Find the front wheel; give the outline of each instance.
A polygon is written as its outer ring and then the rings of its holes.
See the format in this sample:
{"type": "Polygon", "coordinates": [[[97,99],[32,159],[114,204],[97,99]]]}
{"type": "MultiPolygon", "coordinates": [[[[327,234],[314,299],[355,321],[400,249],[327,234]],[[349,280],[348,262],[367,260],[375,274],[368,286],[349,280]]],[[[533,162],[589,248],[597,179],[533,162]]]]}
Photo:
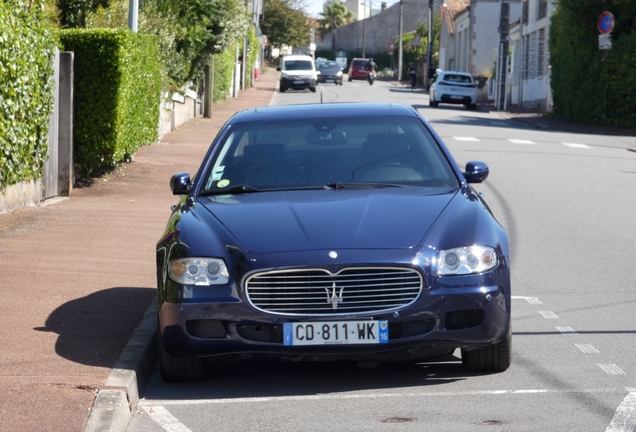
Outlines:
{"type": "Polygon", "coordinates": [[[469,351],[462,349],[461,354],[462,365],[465,370],[476,372],[502,372],[508,369],[511,363],[511,347],[512,339],[510,330],[505,340],[499,343],[487,347],[475,349],[469,351]]]}
{"type": "Polygon", "coordinates": [[[164,381],[169,382],[176,382],[199,381],[206,379],[209,371],[207,359],[203,358],[187,357],[175,357],[166,352],[163,346],[161,333],[158,330],[158,344],[160,373],[164,381]]]}
{"type": "Polygon", "coordinates": [[[316,88],[314,85],[313,87],[309,87],[309,89],[310,91],[315,93],[316,92],[316,88]]]}

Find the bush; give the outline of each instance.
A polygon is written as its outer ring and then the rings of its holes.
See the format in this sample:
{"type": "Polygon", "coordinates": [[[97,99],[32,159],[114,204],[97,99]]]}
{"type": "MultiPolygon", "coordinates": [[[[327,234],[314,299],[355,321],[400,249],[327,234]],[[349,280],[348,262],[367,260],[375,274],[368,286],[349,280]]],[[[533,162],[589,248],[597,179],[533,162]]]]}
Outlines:
{"type": "Polygon", "coordinates": [[[53,101],[53,61],[56,42],[52,32],[45,23],[42,10],[37,4],[10,0],[2,0],[0,4],[0,188],[4,189],[21,181],[37,180],[43,177],[44,162],[47,157],[47,137],[53,101]]]}
{"type": "Polygon", "coordinates": [[[558,118],[589,124],[597,124],[636,128],[636,99],[632,96],[636,85],[636,58],[633,54],[636,50],[636,33],[633,28],[636,17],[633,1],[602,3],[592,0],[562,0],[556,3],[556,9],[552,16],[549,45],[550,49],[551,83],[553,98],[553,115],[558,118]],[[606,10],[612,11],[617,23],[612,33],[612,49],[599,51],[597,22],[599,15],[606,10]]]}
{"type": "Polygon", "coordinates": [[[75,52],[74,91],[75,100],[74,129],[74,150],[76,171],[81,175],[95,175],[116,165],[135,153],[143,145],[150,144],[156,140],[159,115],[161,80],[160,76],[158,44],[154,36],[136,33],[126,30],[99,29],[79,30],[65,30],[60,33],[60,39],[65,50],[75,52]]]}

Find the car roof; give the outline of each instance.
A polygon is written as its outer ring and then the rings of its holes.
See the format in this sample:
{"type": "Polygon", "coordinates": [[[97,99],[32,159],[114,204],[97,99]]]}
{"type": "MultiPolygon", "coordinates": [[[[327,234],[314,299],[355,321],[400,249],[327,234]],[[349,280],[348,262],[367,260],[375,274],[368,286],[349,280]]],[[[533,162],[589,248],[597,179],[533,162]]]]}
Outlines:
{"type": "Polygon", "coordinates": [[[416,111],[411,107],[403,104],[389,103],[374,103],[346,102],[344,103],[337,103],[305,104],[274,106],[269,106],[249,109],[241,111],[234,115],[228,122],[228,124],[258,121],[313,118],[348,117],[371,116],[392,116],[419,117],[416,111]]]}
{"type": "Polygon", "coordinates": [[[309,59],[313,61],[313,59],[312,57],[308,55],[298,54],[288,54],[290,55],[285,55],[281,58],[283,58],[283,60],[292,59],[290,60],[298,59],[302,59],[304,60],[309,59]]]}

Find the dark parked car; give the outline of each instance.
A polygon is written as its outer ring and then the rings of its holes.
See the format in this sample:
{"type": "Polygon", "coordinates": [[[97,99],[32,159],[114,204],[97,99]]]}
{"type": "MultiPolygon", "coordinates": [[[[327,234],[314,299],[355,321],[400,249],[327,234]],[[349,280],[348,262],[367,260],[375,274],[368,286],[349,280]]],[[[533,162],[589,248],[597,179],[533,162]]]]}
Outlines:
{"type": "Polygon", "coordinates": [[[343,85],[343,74],[342,69],[337,62],[329,60],[324,60],[316,63],[316,67],[317,79],[318,83],[332,83],[336,85],[343,85]]]}
{"type": "Polygon", "coordinates": [[[438,135],[416,110],[405,105],[382,103],[345,103],[267,107],[240,111],[224,125],[210,147],[195,177],[179,172],[170,179],[173,193],[181,197],[157,246],[160,370],[165,381],[204,379],[210,358],[235,354],[282,359],[413,360],[449,354],[460,348],[462,365],[469,371],[489,372],[507,370],[511,358],[509,253],[507,235],[471,184],[483,182],[490,172],[484,162],[470,161],[462,172],[438,135]]]}

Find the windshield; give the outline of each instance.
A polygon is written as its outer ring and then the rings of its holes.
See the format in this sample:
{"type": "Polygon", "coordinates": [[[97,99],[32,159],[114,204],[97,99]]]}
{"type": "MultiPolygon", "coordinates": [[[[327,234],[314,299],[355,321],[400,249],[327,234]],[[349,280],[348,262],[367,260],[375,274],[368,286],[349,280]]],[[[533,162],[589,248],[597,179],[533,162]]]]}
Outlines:
{"type": "Polygon", "coordinates": [[[319,70],[322,69],[328,69],[339,68],[338,64],[334,61],[325,61],[317,63],[317,66],[319,70]]]}
{"type": "Polygon", "coordinates": [[[282,70],[289,71],[294,71],[298,70],[309,71],[313,70],[313,66],[311,60],[284,60],[282,70]]]}
{"type": "Polygon", "coordinates": [[[443,80],[447,82],[451,82],[467,84],[472,84],[472,79],[470,76],[454,74],[445,74],[443,78],[443,80]]]}
{"type": "Polygon", "coordinates": [[[423,124],[415,118],[401,117],[366,117],[336,118],[250,123],[233,125],[217,148],[203,178],[200,193],[254,192],[274,189],[347,187],[355,184],[380,187],[395,186],[442,187],[446,189],[458,187],[458,181],[442,152],[423,124]]]}

